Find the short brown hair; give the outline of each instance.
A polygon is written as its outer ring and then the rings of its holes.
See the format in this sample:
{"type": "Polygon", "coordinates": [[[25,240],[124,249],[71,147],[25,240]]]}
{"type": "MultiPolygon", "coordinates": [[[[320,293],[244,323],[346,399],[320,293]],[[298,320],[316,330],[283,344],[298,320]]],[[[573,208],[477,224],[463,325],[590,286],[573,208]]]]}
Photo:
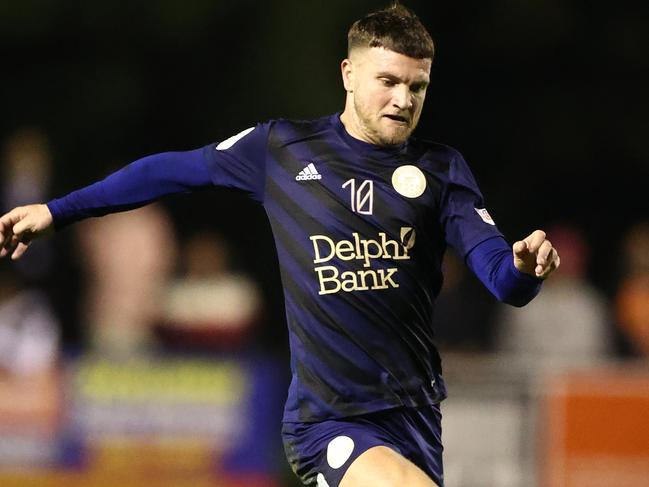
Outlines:
{"type": "Polygon", "coordinates": [[[364,47],[368,48],[375,47],[381,47],[417,59],[423,59],[428,58],[432,60],[434,55],[434,43],[429,33],[415,14],[410,10],[396,1],[391,6],[379,11],[373,12],[358,20],[352,25],[348,33],[348,53],[355,48],[364,47]]]}

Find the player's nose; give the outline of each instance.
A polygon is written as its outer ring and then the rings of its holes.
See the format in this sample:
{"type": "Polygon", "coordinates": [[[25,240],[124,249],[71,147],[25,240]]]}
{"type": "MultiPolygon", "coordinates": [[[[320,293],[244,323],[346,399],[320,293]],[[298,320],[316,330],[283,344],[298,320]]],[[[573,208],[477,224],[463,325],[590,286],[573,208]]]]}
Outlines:
{"type": "Polygon", "coordinates": [[[410,94],[410,91],[407,86],[403,85],[395,87],[393,94],[393,105],[401,110],[409,110],[412,106],[412,98],[410,94]]]}

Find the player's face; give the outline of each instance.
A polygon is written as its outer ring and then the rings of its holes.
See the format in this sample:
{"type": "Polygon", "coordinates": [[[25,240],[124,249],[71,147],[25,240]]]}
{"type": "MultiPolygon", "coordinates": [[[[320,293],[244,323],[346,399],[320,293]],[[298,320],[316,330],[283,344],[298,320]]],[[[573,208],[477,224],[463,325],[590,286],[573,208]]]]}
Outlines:
{"type": "Polygon", "coordinates": [[[353,136],[377,145],[395,145],[405,142],[417,125],[419,120],[430,78],[431,59],[416,59],[382,48],[371,48],[354,50],[349,58],[342,62],[343,77],[348,96],[348,104],[345,111],[349,111],[346,127],[353,136]]]}

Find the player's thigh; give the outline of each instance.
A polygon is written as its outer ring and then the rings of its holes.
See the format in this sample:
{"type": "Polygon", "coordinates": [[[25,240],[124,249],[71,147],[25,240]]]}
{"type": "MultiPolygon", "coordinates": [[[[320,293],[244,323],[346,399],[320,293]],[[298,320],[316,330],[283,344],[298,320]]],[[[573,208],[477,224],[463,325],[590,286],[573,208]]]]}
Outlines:
{"type": "Polygon", "coordinates": [[[391,448],[383,446],[378,446],[369,449],[360,455],[350,466],[338,487],[437,487],[436,483],[414,464],[391,448]]]}

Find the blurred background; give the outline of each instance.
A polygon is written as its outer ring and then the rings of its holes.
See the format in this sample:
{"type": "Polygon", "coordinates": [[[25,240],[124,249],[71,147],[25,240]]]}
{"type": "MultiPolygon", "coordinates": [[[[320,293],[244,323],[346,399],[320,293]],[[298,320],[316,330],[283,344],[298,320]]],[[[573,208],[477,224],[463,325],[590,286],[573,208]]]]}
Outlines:
{"type": "MultiPolygon", "coordinates": [[[[429,28],[438,48],[427,101],[417,135],[454,146],[466,156],[485,195],[489,211],[511,242],[543,227],[562,255],[562,266],[535,302],[519,311],[496,303],[451,252],[445,262],[446,278],[435,322],[451,397],[443,405],[447,486],[648,486],[649,482],[649,211],[645,187],[649,179],[649,55],[649,6],[643,3],[558,0],[439,2],[406,0],[429,28]]],[[[168,486],[297,486],[282,455],[279,420],[289,374],[282,296],[273,242],[263,210],[237,193],[221,191],[177,196],[136,211],[80,223],[34,245],[20,263],[0,262],[0,484],[10,486],[168,486]]],[[[222,140],[256,123],[273,118],[310,118],[342,110],[344,97],[338,66],[346,51],[346,32],[354,20],[387,4],[382,1],[329,2],[183,0],[88,2],[25,0],[0,3],[0,106],[0,201],[2,212],[20,204],[48,200],[86,184],[139,157],[162,151],[191,149],[222,140]]]]}

